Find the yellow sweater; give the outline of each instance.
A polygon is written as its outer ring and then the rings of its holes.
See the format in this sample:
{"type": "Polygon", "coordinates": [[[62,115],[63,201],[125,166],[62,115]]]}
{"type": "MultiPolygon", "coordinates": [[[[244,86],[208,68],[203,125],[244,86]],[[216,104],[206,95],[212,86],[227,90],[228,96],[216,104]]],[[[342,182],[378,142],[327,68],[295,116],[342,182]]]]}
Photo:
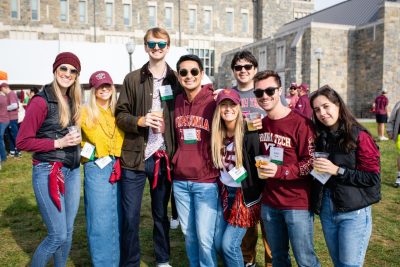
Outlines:
{"type": "Polygon", "coordinates": [[[86,123],[86,119],[88,116],[87,110],[89,106],[84,106],[81,113],[82,144],[82,146],[87,142],[95,146],[95,157],[98,158],[104,157],[108,155],[118,157],[120,157],[122,145],[124,137],[124,132],[116,126],[115,117],[112,115],[110,107],[106,110],[99,106],[98,106],[100,113],[98,120],[98,123],[89,128],[86,123]]]}

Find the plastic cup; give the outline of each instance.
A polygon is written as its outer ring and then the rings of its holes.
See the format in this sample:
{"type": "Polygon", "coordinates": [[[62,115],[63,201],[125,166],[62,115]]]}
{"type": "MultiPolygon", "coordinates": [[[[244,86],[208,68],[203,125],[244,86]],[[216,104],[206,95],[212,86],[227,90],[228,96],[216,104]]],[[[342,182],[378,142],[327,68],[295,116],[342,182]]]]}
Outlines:
{"type": "MultiPolygon", "coordinates": [[[[163,121],[159,121],[159,127],[155,128],[152,128],[153,133],[157,134],[166,132],[165,131],[165,126],[164,119],[163,121]]],[[[162,118],[163,118],[163,108],[159,108],[161,109],[152,109],[151,112],[152,113],[157,115],[162,118]]]]}
{"type": "Polygon", "coordinates": [[[261,117],[261,113],[255,112],[251,112],[253,113],[249,113],[246,119],[247,123],[248,132],[249,131],[255,131],[258,129],[254,127],[253,122],[256,119],[260,119],[261,117]]]}
{"type": "Polygon", "coordinates": [[[78,127],[74,125],[67,127],[69,133],[79,132],[78,131],[78,127]]]}
{"type": "MultiPolygon", "coordinates": [[[[314,157],[317,158],[327,158],[329,157],[329,153],[325,152],[314,152],[314,157]]],[[[315,170],[316,171],[321,173],[321,172],[318,168],[314,168],[315,170]]]]}
{"type": "Polygon", "coordinates": [[[270,157],[265,155],[259,155],[255,157],[257,170],[258,173],[258,177],[261,179],[267,179],[266,175],[262,168],[259,167],[262,165],[268,165],[270,161],[270,157]]]}

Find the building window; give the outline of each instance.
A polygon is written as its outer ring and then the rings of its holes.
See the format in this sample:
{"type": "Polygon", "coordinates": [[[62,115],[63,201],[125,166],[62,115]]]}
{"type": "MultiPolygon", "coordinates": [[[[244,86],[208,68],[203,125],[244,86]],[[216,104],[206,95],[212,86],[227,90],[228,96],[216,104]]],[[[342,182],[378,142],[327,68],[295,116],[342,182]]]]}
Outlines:
{"type": "Polygon", "coordinates": [[[282,42],[278,42],[276,46],[276,68],[279,69],[283,69],[285,66],[285,43],[284,41],[282,42]]]}
{"type": "Polygon", "coordinates": [[[242,33],[248,33],[249,25],[249,19],[248,19],[249,17],[247,12],[242,12],[241,15],[241,29],[242,33]]]}
{"type": "Polygon", "coordinates": [[[227,11],[226,14],[226,31],[229,32],[233,32],[233,28],[234,20],[233,11],[227,11]]]}
{"type": "Polygon", "coordinates": [[[204,31],[206,32],[211,31],[212,23],[212,10],[204,10],[204,31]]]}
{"type": "Polygon", "coordinates": [[[165,19],[164,23],[166,28],[172,28],[173,22],[172,24],[173,16],[173,10],[172,6],[166,6],[165,9],[165,15],[164,19],[165,19]]]}
{"type": "Polygon", "coordinates": [[[150,27],[156,27],[157,23],[156,17],[157,19],[156,10],[156,6],[148,6],[149,26],[150,27]]]}
{"type": "Polygon", "coordinates": [[[69,21],[68,20],[68,11],[69,13],[68,6],[68,1],[66,0],[60,0],[60,21],[65,22],[69,21]]]}
{"type": "Polygon", "coordinates": [[[258,64],[258,70],[261,71],[266,70],[267,68],[267,58],[266,47],[261,47],[259,51],[258,64]]]}
{"type": "Polygon", "coordinates": [[[31,0],[31,19],[35,21],[39,20],[39,0],[31,0]]]}
{"type": "Polygon", "coordinates": [[[192,30],[196,30],[197,14],[197,10],[194,8],[189,8],[189,29],[192,30]]]}
{"type": "Polygon", "coordinates": [[[199,49],[189,48],[187,49],[190,54],[194,54],[198,56],[202,61],[204,69],[205,74],[206,74],[209,76],[214,76],[214,63],[215,51],[211,49],[199,49]]]}
{"type": "Polygon", "coordinates": [[[107,26],[111,26],[113,25],[114,17],[114,3],[110,2],[106,2],[105,4],[106,18],[106,24],[107,26]]]}
{"type": "Polygon", "coordinates": [[[126,26],[130,26],[131,24],[131,4],[125,4],[127,3],[123,4],[123,15],[124,25],[126,26]]]}
{"type": "Polygon", "coordinates": [[[80,0],[79,3],[79,21],[82,23],[86,23],[87,21],[87,4],[86,0],[80,0]]]}
{"type": "Polygon", "coordinates": [[[11,18],[14,19],[19,19],[19,0],[11,0],[11,18]]]}

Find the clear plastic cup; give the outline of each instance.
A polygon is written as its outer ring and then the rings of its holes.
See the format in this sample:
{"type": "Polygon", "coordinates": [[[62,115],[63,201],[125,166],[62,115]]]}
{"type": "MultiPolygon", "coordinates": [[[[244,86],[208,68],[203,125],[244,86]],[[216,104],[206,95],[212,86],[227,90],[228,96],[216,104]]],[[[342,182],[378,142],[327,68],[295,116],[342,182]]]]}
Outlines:
{"type": "Polygon", "coordinates": [[[251,112],[253,113],[249,113],[246,119],[247,123],[248,132],[249,131],[255,131],[258,129],[254,127],[253,122],[256,119],[260,119],[261,117],[261,113],[257,112],[251,112]]]}
{"type": "Polygon", "coordinates": [[[258,174],[258,177],[261,179],[266,179],[268,178],[262,168],[259,167],[262,165],[268,165],[270,161],[270,157],[265,155],[259,155],[255,157],[257,170],[258,174]]]}
{"type": "MultiPolygon", "coordinates": [[[[329,157],[329,153],[325,152],[314,152],[314,157],[317,158],[327,158],[329,157]]],[[[321,173],[321,172],[318,168],[314,168],[314,170],[321,173]]]]}
{"type": "Polygon", "coordinates": [[[78,132],[78,127],[74,125],[68,127],[67,128],[70,134],[71,133],[78,132]]]}
{"type": "MultiPolygon", "coordinates": [[[[159,121],[159,127],[155,128],[152,128],[153,133],[157,134],[160,133],[164,133],[165,131],[165,126],[164,119],[163,121],[159,121]]],[[[157,109],[153,109],[152,108],[151,113],[157,114],[159,117],[163,118],[163,108],[159,108],[157,109]]]]}

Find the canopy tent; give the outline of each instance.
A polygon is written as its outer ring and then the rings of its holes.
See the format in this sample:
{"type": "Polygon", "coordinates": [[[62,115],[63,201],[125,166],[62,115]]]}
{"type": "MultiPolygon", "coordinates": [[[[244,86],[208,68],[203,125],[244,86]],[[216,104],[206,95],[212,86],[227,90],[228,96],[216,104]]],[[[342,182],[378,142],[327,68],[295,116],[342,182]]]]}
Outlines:
{"type": "MultiPolygon", "coordinates": [[[[124,77],[129,71],[129,55],[124,44],[93,43],[87,42],[70,42],[58,41],[36,40],[22,40],[0,39],[0,48],[1,52],[0,69],[8,74],[8,83],[11,85],[42,85],[51,82],[53,78],[52,67],[54,60],[58,53],[67,51],[72,52],[78,56],[81,62],[82,69],[79,81],[83,84],[88,84],[89,78],[92,73],[98,70],[105,70],[109,72],[115,84],[122,84],[124,77]]],[[[148,56],[145,52],[144,45],[136,45],[135,49],[132,55],[133,69],[139,68],[148,61],[148,56]]],[[[179,58],[184,54],[188,54],[187,50],[181,47],[171,47],[169,52],[166,57],[167,63],[174,69],[179,58]]],[[[202,83],[211,83],[211,80],[205,76],[202,83]]]]}

